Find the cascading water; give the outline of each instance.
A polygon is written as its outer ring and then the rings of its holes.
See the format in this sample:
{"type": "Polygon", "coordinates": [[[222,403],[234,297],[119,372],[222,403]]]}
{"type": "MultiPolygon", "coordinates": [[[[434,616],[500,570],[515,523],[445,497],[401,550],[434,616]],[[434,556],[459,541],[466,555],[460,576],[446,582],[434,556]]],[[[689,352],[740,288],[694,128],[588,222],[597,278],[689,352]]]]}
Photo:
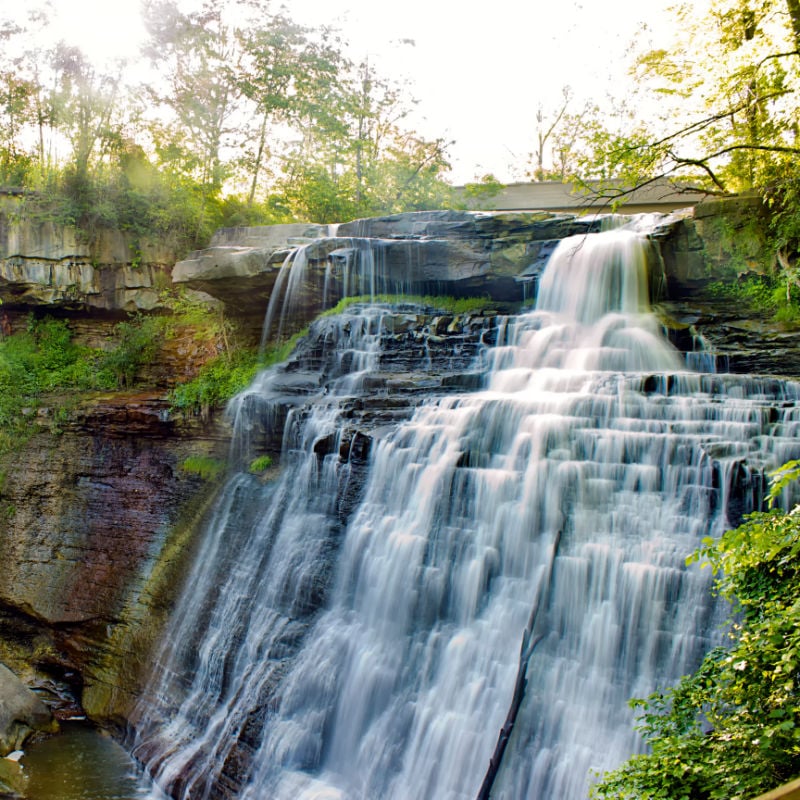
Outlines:
{"type": "Polygon", "coordinates": [[[329,308],[336,300],[358,296],[368,297],[374,301],[379,294],[402,295],[411,293],[412,281],[407,277],[418,271],[426,243],[413,239],[403,241],[357,237],[337,237],[336,226],[331,226],[328,237],[297,246],[287,253],[280,270],[270,297],[263,327],[261,347],[271,339],[282,340],[288,320],[297,319],[308,305],[308,296],[319,294],[317,310],[321,311],[329,308]],[[309,260],[325,262],[324,278],[321,285],[316,285],[313,270],[309,270],[309,260]],[[387,254],[390,247],[395,251],[394,259],[399,259],[406,266],[404,279],[396,274],[404,270],[392,269],[387,254]],[[397,250],[402,250],[402,258],[397,255],[397,250]]]}
{"type": "Polygon", "coordinates": [[[690,372],[648,313],[643,238],[625,229],[564,240],[554,253],[541,280],[537,310],[504,324],[498,344],[481,355],[485,386],[478,392],[430,398],[400,422],[382,416],[367,464],[354,457],[354,414],[376,393],[386,310],[369,308],[326,321],[314,372],[282,368],[265,373],[235,404],[240,451],[285,419],[281,475],[266,485],[243,473],[231,479],[218,503],[136,719],[136,753],[174,797],[405,799],[506,798],[584,799],[592,771],[612,767],[640,748],[626,703],[691,671],[714,637],[719,614],[709,594],[708,575],[683,563],[704,535],[718,533],[757,503],[764,468],[798,456],[798,386],[780,381],[690,372]],[[509,720],[508,740],[497,750],[499,730],[509,720]]]}

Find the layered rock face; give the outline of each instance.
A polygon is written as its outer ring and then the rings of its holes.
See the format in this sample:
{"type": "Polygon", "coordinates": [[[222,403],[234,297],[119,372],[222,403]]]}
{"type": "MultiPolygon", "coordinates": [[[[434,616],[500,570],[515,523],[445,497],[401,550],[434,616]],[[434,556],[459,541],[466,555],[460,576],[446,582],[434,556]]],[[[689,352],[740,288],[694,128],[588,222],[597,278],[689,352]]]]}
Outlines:
{"type": "Polygon", "coordinates": [[[158,588],[148,585],[149,572],[165,547],[176,523],[201,486],[200,478],[184,473],[179,467],[186,457],[214,449],[213,440],[184,437],[174,424],[163,420],[163,405],[144,395],[98,400],[79,409],[60,435],[43,432],[33,436],[6,470],[2,496],[5,519],[0,551],[5,579],[0,587],[0,660],[14,666],[58,707],[74,698],[99,717],[115,717],[119,711],[117,695],[120,668],[134,677],[146,658],[146,645],[140,649],[127,639],[130,633],[144,638],[144,645],[155,631],[132,631],[127,626],[157,612],[154,594],[158,588]]]}
{"type": "Polygon", "coordinates": [[[751,304],[733,301],[731,293],[720,292],[719,288],[779,273],[775,254],[768,242],[766,234],[768,221],[761,201],[753,196],[711,201],[701,204],[690,214],[679,215],[654,234],[664,263],[664,282],[657,296],[665,325],[670,329],[674,342],[683,349],[689,350],[703,343],[717,359],[718,369],[743,374],[768,374],[792,378],[800,377],[800,339],[796,324],[777,321],[769,309],[757,309],[751,304]]]}
{"type": "MultiPolygon", "coordinates": [[[[66,714],[77,699],[94,718],[122,726],[146,670],[150,649],[167,614],[192,548],[193,523],[203,515],[214,487],[180,468],[189,455],[227,455],[227,431],[219,414],[210,421],[176,416],[168,408],[165,391],[215,354],[217,343],[194,342],[190,334],[172,341],[141,376],[136,391],[83,398],[63,420],[48,415],[46,402],[31,421],[41,429],[16,452],[2,458],[0,559],[5,577],[0,584],[0,658],[66,714]]],[[[224,304],[226,316],[239,322],[252,344],[258,341],[266,309],[286,258],[302,245],[306,272],[290,327],[297,329],[344,294],[398,293],[487,297],[484,314],[443,314],[432,309],[399,308],[386,318],[392,356],[375,378],[374,392],[354,402],[340,457],[363,463],[381,420],[405,415],[427,392],[469,387],[467,364],[481,342],[490,343],[496,334],[496,313],[532,300],[538,276],[559,239],[599,228],[601,219],[548,213],[516,214],[421,212],[353,222],[337,227],[300,225],[220,230],[209,247],[172,266],[167,253],[147,253],[136,267],[127,242],[113,235],[93,253],[69,231],[4,222],[0,227],[0,298],[14,328],[33,310],[67,314],[72,331],[84,342],[103,342],[113,323],[131,311],[161,310],[160,287],[171,285],[205,293],[224,304]]],[[[763,243],[744,235],[721,245],[712,235],[720,214],[702,211],[668,218],[651,236],[662,254],[663,271],[655,269],[654,289],[675,342],[689,350],[701,336],[736,370],[800,377],[796,336],[766,321],[741,320],[740,311],[702,292],[712,280],[731,280],[763,258],[763,243]]],[[[285,410],[298,404],[317,367],[313,336],[285,372],[285,410]]],[[[276,455],[281,442],[273,441],[268,450],[276,455]]],[[[322,441],[319,456],[330,455],[322,441]]]]}
{"type": "Polygon", "coordinates": [[[76,229],[45,221],[37,223],[0,211],[0,295],[6,305],[32,307],[53,307],[115,311],[152,310],[161,306],[159,291],[170,284],[169,270],[176,257],[168,248],[146,244],[136,249],[129,238],[119,231],[102,231],[91,245],[83,240],[76,229]]]}
{"type": "Polygon", "coordinates": [[[356,221],[333,227],[290,225],[219,230],[206,250],[198,251],[176,265],[172,276],[176,284],[213,295],[238,315],[250,318],[253,326],[260,326],[283,264],[301,246],[306,267],[303,278],[303,306],[293,310],[293,323],[298,328],[345,295],[396,294],[470,296],[487,296],[491,301],[520,302],[559,238],[600,228],[599,218],[547,213],[490,213],[430,211],[356,221]]]}

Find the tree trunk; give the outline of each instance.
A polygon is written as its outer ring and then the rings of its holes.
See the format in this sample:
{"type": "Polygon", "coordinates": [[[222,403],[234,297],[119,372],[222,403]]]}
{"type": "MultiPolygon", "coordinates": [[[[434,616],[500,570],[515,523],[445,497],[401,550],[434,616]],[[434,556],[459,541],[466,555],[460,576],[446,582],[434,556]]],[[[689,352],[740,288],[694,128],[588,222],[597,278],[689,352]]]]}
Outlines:
{"type": "Polygon", "coordinates": [[[253,167],[253,174],[247,202],[248,206],[252,206],[256,192],[258,177],[265,147],[268,116],[268,112],[265,111],[263,117],[260,131],[258,148],[255,163],[253,167]]]}

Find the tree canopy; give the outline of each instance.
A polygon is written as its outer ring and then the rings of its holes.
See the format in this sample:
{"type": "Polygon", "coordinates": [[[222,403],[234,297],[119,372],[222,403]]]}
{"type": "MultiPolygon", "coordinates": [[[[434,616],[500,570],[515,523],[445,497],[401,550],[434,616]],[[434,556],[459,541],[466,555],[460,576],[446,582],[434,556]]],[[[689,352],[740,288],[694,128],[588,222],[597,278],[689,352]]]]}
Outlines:
{"type": "Polygon", "coordinates": [[[565,107],[539,115],[538,148],[531,158],[533,175],[563,175],[578,182],[601,181],[601,197],[622,202],[633,189],[665,178],[718,195],[752,192],[762,197],[769,212],[776,261],[786,273],[793,271],[800,242],[800,59],[800,2],[796,0],[710,0],[707,13],[699,13],[696,4],[682,3],[672,8],[676,23],[670,33],[643,30],[641,40],[649,44],[644,48],[635,43],[630,71],[633,82],[625,95],[587,104],[580,110],[565,107]],[[543,144],[549,144],[550,169],[542,161],[543,144]],[[671,36],[653,46],[649,37],[671,36]]]}
{"type": "Polygon", "coordinates": [[[188,247],[200,243],[219,225],[264,223],[298,220],[333,222],[371,214],[445,205],[453,201],[444,176],[449,168],[445,140],[427,140],[407,127],[407,111],[413,103],[405,88],[378,75],[369,63],[354,64],[346,55],[346,44],[333,29],[305,27],[294,22],[284,7],[275,10],[268,0],[251,0],[234,4],[221,0],[204,0],[190,11],[176,0],[146,0],[142,9],[148,37],[138,64],[117,63],[103,70],[90,62],[75,43],[60,42],[47,49],[36,43],[50,23],[45,12],[31,12],[23,25],[0,21],[0,187],[25,190],[31,207],[82,228],[88,236],[104,224],[143,234],[175,236],[188,247]],[[131,78],[148,69],[148,79],[132,85],[131,78]]]}

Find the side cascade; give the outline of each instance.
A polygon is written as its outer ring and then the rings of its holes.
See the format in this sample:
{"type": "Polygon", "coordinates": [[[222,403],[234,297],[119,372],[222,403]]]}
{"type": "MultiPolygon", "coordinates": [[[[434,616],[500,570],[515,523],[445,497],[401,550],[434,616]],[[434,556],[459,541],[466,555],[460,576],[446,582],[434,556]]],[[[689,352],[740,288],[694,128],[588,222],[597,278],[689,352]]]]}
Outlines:
{"type": "Polygon", "coordinates": [[[708,572],[684,564],[703,536],[717,535],[759,504],[766,470],[799,456],[800,386],[780,380],[691,371],[649,313],[645,261],[647,239],[635,230],[623,228],[562,240],[544,270],[535,311],[498,323],[495,341],[474,358],[482,386],[474,392],[437,392],[399,419],[356,417],[373,396],[384,356],[385,308],[366,306],[320,322],[314,367],[283,366],[265,373],[233,403],[239,463],[267,436],[282,428],[281,474],[265,484],[243,472],[232,476],[216,507],[134,720],[133,751],[172,797],[301,800],[586,798],[593,772],[611,768],[642,748],[626,701],[665,686],[693,669],[718,636],[724,611],[711,596],[708,572]],[[372,449],[359,460],[353,426],[368,432],[372,449]]]}
{"type": "MultiPolygon", "coordinates": [[[[265,346],[268,340],[284,338],[287,322],[297,317],[300,310],[307,305],[309,296],[320,295],[318,302],[319,310],[325,310],[340,299],[361,296],[375,300],[378,294],[402,295],[410,293],[410,283],[393,277],[388,267],[386,254],[388,246],[397,242],[359,237],[338,237],[335,226],[331,227],[328,238],[296,246],[288,252],[282,264],[268,304],[263,327],[261,347],[265,346]],[[318,252],[321,244],[328,244],[322,259],[325,265],[322,286],[317,286],[309,267],[310,258],[319,258],[318,252]]],[[[418,241],[405,242],[407,273],[411,273],[412,262],[418,257],[418,241]]]]}

